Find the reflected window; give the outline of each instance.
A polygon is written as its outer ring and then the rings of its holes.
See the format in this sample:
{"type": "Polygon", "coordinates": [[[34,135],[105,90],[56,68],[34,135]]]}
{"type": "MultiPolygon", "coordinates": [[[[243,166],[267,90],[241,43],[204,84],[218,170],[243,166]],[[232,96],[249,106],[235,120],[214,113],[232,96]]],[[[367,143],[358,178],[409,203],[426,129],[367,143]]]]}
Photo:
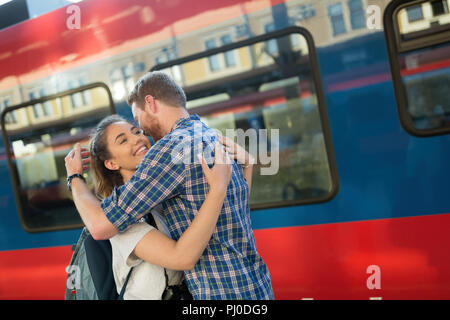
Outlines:
{"type": "Polygon", "coordinates": [[[439,46],[437,46],[405,53],[400,55],[402,81],[406,92],[407,100],[407,110],[410,117],[415,128],[419,130],[425,130],[441,128],[450,126],[450,101],[449,97],[450,87],[450,66],[443,65],[443,60],[450,55],[450,43],[439,46]]]}
{"type": "Polygon", "coordinates": [[[413,22],[418,21],[423,19],[423,13],[421,4],[416,6],[412,6],[412,7],[406,9],[407,11],[408,20],[409,22],[413,22]]]}
{"type": "Polygon", "coordinates": [[[134,64],[130,63],[125,66],[124,65],[121,69],[123,76],[125,84],[125,86],[127,90],[127,92],[131,92],[133,90],[135,83],[133,76],[133,65],[134,64]]]}
{"type": "MultiPolygon", "coordinates": [[[[236,64],[235,55],[233,51],[228,51],[224,53],[225,63],[226,68],[236,66],[236,64]]],[[[224,45],[232,43],[232,39],[230,35],[224,35],[220,37],[222,45],[224,45]]]]}
{"type": "MultiPolygon", "coordinates": [[[[33,111],[33,115],[35,119],[38,119],[49,116],[53,114],[52,110],[52,106],[50,102],[46,102],[37,104],[32,107],[33,111]]],[[[32,100],[42,98],[46,96],[47,95],[46,91],[44,88],[32,91],[28,93],[29,100],[32,100]]]]}
{"type": "Polygon", "coordinates": [[[301,20],[305,20],[313,17],[316,15],[314,3],[308,3],[310,4],[303,5],[299,5],[296,9],[296,13],[294,17],[301,21],[301,20]]]}
{"type": "Polygon", "coordinates": [[[358,29],[364,28],[366,26],[364,9],[363,8],[362,1],[360,0],[349,0],[348,4],[350,11],[350,17],[351,25],[353,30],[358,29]]]}
{"type": "MultiPolygon", "coordinates": [[[[8,113],[6,116],[6,123],[10,124],[14,124],[18,123],[17,115],[16,111],[15,111],[8,113]]],[[[10,106],[11,106],[11,100],[8,98],[0,98],[0,112],[2,112],[2,111],[10,106]]]]}
{"type": "Polygon", "coordinates": [[[120,69],[115,69],[111,71],[110,76],[111,81],[112,85],[112,93],[115,100],[118,101],[125,99],[126,95],[127,94],[125,85],[122,74],[120,69]]]}
{"type": "MultiPolygon", "coordinates": [[[[102,87],[88,90],[93,97],[91,106],[93,110],[88,109],[83,113],[74,114],[70,112],[64,114],[57,120],[50,118],[48,122],[43,119],[33,126],[25,125],[12,125],[5,123],[6,130],[2,133],[6,138],[9,144],[5,149],[9,150],[8,161],[10,173],[16,197],[20,220],[25,230],[29,232],[36,232],[77,228],[82,226],[81,220],[72,200],[72,196],[65,186],[66,174],[64,158],[78,141],[84,146],[88,145],[89,135],[100,120],[114,110],[109,101],[107,91],[102,87]]],[[[69,96],[62,96],[46,102],[50,104],[56,103],[56,99],[69,102],[69,96]]],[[[34,108],[30,106],[23,106],[25,110],[34,108]]]]}
{"type": "Polygon", "coordinates": [[[425,35],[429,35],[447,30],[450,28],[450,14],[448,10],[448,0],[441,1],[426,1],[400,9],[395,18],[395,22],[398,26],[402,41],[410,41],[424,36],[425,35]]]}
{"type": "Polygon", "coordinates": [[[449,13],[449,10],[447,0],[440,0],[436,1],[432,1],[431,4],[433,16],[437,16],[449,13]]]}
{"type": "Polygon", "coordinates": [[[343,14],[342,4],[340,3],[336,3],[338,4],[330,5],[328,8],[328,14],[330,18],[331,23],[333,32],[333,36],[336,36],[341,34],[346,33],[346,29],[345,22],[343,14]]]}
{"type": "MultiPolygon", "coordinates": [[[[231,50],[223,53],[224,54],[219,54],[213,55],[208,57],[208,62],[210,72],[215,72],[229,68],[235,67],[237,62],[236,54],[235,50],[231,50]]],[[[208,50],[216,48],[218,45],[222,46],[233,43],[232,38],[230,34],[226,34],[213,39],[209,39],[205,41],[205,48],[208,50]]]]}
{"type": "MultiPolygon", "coordinates": [[[[161,49],[158,53],[155,58],[155,65],[158,65],[176,59],[178,55],[177,54],[176,48],[173,46],[168,46],[170,47],[165,47],[161,49]]],[[[181,71],[179,67],[178,66],[174,66],[172,67],[166,68],[160,71],[164,72],[170,76],[180,85],[182,85],[183,81],[183,76],[181,71]]]]}
{"type": "MultiPolygon", "coordinates": [[[[84,104],[85,106],[85,101],[83,101],[83,97],[81,93],[77,93],[70,96],[72,107],[74,109],[76,109],[82,107],[84,104]]],[[[71,89],[75,89],[79,87],[79,83],[78,80],[73,79],[68,82],[68,88],[71,89]]]]}
{"type": "MultiPolygon", "coordinates": [[[[268,54],[270,55],[274,55],[278,53],[277,39],[272,39],[265,42],[267,55],[268,54]]],[[[264,26],[265,33],[269,33],[275,31],[275,24],[273,23],[269,23],[264,26]]]]}
{"type": "Polygon", "coordinates": [[[125,99],[128,94],[132,91],[135,85],[134,74],[134,66],[131,62],[119,68],[113,69],[110,73],[110,77],[112,84],[112,88],[113,96],[116,101],[120,101],[125,99]]]}
{"type": "MultiPolygon", "coordinates": [[[[218,55],[214,55],[209,57],[208,56],[209,67],[212,72],[220,70],[219,56],[218,55]]],[[[207,50],[213,49],[217,47],[216,46],[215,39],[210,39],[206,41],[205,42],[205,46],[207,50]]]]}
{"type": "MultiPolygon", "coordinates": [[[[309,51],[310,45],[303,35],[298,33],[287,33],[277,38],[271,38],[242,47],[248,50],[235,49],[241,52],[236,61],[237,68],[225,76],[219,77],[206,73],[200,76],[198,72],[192,75],[198,78],[192,79],[186,78],[186,82],[194,84],[184,86],[189,112],[198,114],[206,124],[219,130],[245,147],[258,161],[253,170],[253,184],[250,200],[252,208],[274,207],[291,203],[305,203],[329,199],[333,193],[335,181],[331,172],[329,138],[324,132],[323,124],[324,106],[319,106],[318,92],[309,51]],[[274,51],[280,53],[275,56],[269,55],[267,51],[268,43],[272,43],[274,51]],[[300,44],[294,47],[292,43],[300,44]]],[[[183,69],[200,70],[200,66],[212,57],[205,56],[201,58],[193,59],[179,65],[183,69]]],[[[227,51],[223,51],[219,56],[226,56],[227,51]]]]}

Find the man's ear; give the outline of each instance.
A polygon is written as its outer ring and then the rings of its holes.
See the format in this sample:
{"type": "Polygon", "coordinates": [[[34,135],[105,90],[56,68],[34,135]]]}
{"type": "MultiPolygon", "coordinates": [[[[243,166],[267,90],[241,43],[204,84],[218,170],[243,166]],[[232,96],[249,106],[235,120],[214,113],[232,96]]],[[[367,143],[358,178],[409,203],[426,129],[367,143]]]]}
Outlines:
{"type": "Polygon", "coordinates": [[[115,162],[114,160],[105,160],[104,163],[105,167],[110,170],[115,171],[115,170],[119,170],[120,168],[115,162]]]}
{"type": "Polygon", "coordinates": [[[149,112],[153,114],[154,114],[157,112],[158,108],[156,103],[156,99],[152,96],[151,95],[147,95],[146,97],[145,95],[145,111],[149,112]]]}

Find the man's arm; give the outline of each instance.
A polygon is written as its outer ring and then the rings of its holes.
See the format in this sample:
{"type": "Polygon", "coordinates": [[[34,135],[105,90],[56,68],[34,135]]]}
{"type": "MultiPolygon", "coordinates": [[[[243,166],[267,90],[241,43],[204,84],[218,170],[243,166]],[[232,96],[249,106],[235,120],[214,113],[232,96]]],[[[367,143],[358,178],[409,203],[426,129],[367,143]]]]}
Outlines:
{"type": "MultiPolygon", "coordinates": [[[[71,183],[71,187],[74,201],[82,220],[92,236],[95,240],[108,239],[119,233],[117,229],[106,217],[101,208],[101,203],[89,189],[85,182],[79,178],[74,178],[71,183]]],[[[74,174],[83,174],[83,163],[87,163],[82,158],[81,146],[78,142],[74,149],[66,156],[65,160],[67,175],[68,177],[74,174]]]]}

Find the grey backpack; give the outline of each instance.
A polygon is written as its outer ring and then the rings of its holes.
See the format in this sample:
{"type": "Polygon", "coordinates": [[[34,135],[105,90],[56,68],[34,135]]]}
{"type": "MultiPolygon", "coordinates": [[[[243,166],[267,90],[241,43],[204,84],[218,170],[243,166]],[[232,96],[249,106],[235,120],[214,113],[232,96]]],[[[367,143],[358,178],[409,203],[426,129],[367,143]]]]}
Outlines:
{"type": "Polygon", "coordinates": [[[68,273],[66,285],[65,300],[99,300],[94,285],[88,264],[85,249],[84,242],[87,237],[90,236],[89,231],[84,227],[76,245],[74,245],[73,251],[74,251],[69,265],[66,269],[67,274],[68,273]]]}
{"type": "Polygon", "coordinates": [[[131,268],[128,274],[120,293],[118,293],[114,278],[112,266],[112,248],[109,240],[94,240],[86,228],[83,228],[80,238],[75,246],[73,255],[70,264],[66,270],[68,274],[66,290],[65,296],[65,300],[123,300],[128,281],[134,268],[131,268]]]}

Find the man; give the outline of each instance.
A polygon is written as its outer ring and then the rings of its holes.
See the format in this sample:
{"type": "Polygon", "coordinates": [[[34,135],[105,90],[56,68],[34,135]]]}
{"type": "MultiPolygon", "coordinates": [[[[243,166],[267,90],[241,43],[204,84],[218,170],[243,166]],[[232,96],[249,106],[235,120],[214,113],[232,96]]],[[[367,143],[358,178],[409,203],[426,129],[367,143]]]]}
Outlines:
{"type": "MultiPolygon", "coordinates": [[[[137,83],[128,99],[135,120],[147,135],[151,135],[156,142],[148,152],[130,181],[113,191],[112,195],[101,203],[93,196],[82,179],[74,179],[71,186],[75,203],[86,226],[95,239],[108,239],[120,232],[124,231],[157,205],[162,204],[172,238],[178,240],[189,225],[201,206],[207,193],[207,182],[202,173],[200,164],[190,160],[195,160],[194,151],[204,151],[207,159],[212,159],[214,147],[217,137],[214,131],[201,122],[197,115],[189,115],[186,109],[186,98],[184,92],[175,82],[162,72],[151,72],[143,76],[137,83]]],[[[192,270],[185,271],[185,277],[189,290],[195,299],[274,299],[270,276],[265,264],[257,252],[250,219],[249,200],[249,189],[239,165],[234,162],[232,178],[216,229],[202,257],[192,270]]],[[[82,169],[80,147],[77,146],[74,159],[82,169]]]]}

